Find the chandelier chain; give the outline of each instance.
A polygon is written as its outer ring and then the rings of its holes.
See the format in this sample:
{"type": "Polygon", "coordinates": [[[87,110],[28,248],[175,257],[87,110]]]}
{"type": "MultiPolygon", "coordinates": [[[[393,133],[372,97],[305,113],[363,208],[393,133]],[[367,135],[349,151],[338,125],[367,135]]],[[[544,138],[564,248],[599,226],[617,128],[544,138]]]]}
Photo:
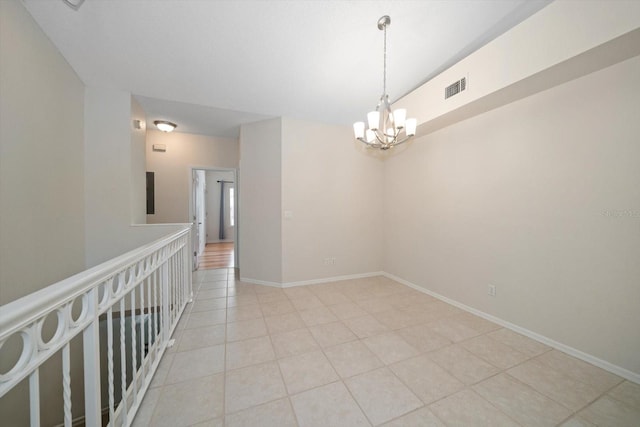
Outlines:
{"type": "Polygon", "coordinates": [[[386,62],[387,54],[387,26],[385,23],[384,28],[384,47],[383,52],[384,50],[383,59],[383,95],[386,95],[387,91],[386,90],[386,84],[387,60],[386,62]]]}

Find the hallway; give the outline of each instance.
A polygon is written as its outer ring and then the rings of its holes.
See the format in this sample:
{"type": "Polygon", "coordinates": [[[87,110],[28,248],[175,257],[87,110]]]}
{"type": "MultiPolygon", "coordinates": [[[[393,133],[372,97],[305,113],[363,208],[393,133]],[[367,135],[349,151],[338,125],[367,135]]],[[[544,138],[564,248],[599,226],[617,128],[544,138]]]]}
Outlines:
{"type": "Polygon", "coordinates": [[[234,268],[234,242],[221,242],[219,243],[207,243],[199,261],[199,270],[205,270],[221,268],[234,268]]]}

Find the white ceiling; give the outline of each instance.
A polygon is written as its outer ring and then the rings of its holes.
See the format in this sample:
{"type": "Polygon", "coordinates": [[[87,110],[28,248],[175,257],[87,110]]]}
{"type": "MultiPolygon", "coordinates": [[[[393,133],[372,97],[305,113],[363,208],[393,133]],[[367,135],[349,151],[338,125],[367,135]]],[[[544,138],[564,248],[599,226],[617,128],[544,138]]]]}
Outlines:
{"type": "Polygon", "coordinates": [[[165,119],[177,122],[181,131],[221,136],[237,136],[239,124],[276,116],[284,116],[345,125],[364,118],[365,113],[374,108],[382,91],[382,53],[383,33],[375,26],[379,17],[388,13],[392,22],[388,30],[388,67],[387,88],[392,101],[409,92],[548,4],[550,0],[447,0],[436,1],[258,0],[87,0],[77,12],[65,5],[62,0],[23,0],[28,10],[86,84],[124,90],[136,95],[150,120],[165,119]]]}

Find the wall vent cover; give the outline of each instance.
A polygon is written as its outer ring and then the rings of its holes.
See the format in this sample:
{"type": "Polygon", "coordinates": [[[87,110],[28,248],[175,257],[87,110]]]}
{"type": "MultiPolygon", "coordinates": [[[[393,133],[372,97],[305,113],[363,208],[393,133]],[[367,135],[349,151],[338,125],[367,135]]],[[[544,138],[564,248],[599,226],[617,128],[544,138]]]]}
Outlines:
{"type": "Polygon", "coordinates": [[[466,88],[466,78],[463,78],[445,88],[445,99],[447,99],[465,90],[466,88]]]}

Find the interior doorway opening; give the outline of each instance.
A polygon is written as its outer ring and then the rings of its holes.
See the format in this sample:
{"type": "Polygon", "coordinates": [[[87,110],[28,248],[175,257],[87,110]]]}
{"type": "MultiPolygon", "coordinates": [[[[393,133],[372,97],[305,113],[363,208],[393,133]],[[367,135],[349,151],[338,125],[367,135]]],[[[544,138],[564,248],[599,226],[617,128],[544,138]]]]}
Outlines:
{"type": "Polygon", "coordinates": [[[200,258],[199,265],[200,270],[206,269],[227,268],[235,268],[235,247],[234,242],[220,242],[216,243],[206,243],[203,254],[200,258]]]}
{"type": "Polygon", "coordinates": [[[194,226],[194,269],[238,268],[238,250],[237,246],[238,224],[237,202],[238,198],[237,185],[237,173],[236,169],[211,168],[192,168],[192,188],[190,205],[191,215],[194,226]]]}

